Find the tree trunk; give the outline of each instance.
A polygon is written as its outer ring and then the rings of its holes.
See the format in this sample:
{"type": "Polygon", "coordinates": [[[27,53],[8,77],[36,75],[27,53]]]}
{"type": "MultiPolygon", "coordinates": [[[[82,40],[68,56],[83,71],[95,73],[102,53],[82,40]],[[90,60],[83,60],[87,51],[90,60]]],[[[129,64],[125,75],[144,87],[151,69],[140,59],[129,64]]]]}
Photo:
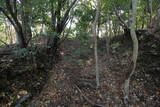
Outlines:
{"type": "Polygon", "coordinates": [[[22,24],[19,22],[22,22],[18,20],[17,8],[16,6],[17,0],[11,1],[13,0],[7,0],[5,1],[6,9],[4,9],[0,7],[0,11],[4,14],[11,23],[13,26],[16,32],[17,36],[18,45],[22,48],[26,48],[27,46],[26,35],[24,34],[22,24]]]}
{"type": "Polygon", "coordinates": [[[149,7],[150,19],[150,24],[152,20],[153,9],[152,6],[152,0],[150,0],[148,1],[149,7]]]}
{"type": "Polygon", "coordinates": [[[108,14],[107,23],[108,21],[108,25],[106,23],[106,34],[105,32],[106,36],[106,43],[107,57],[108,62],[109,60],[110,55],[109,57],[110,49],[110,36],[112,35],[111,30],[111,26],[110,25],[111,25],[109,16],[108,14]],[[109,27],[107,26],[109,25],[109,27]]]}
{"type": "Polygon", "coordinates": [[[132,14],[131,21],[130,32],[133,43],[133,67],[131,73],[130,72],[129,77],[126,78],[124,85],[124,100],[125,104],[128,104],[129,98],[129,91],[130,79],[133,74],[134,74],[136,66],[138,53],[138,42],[135,30],[136,18],[136,12],[137,4],[137,0],[132,0],[132,14]]]}
{"type": "Polygon", "coordinates": [[[158,9],[157,12],[156,17],[155,15],[153,19],[152,17],[152,20],[148,27],[148,32],[149,34],[154,36],[156,38],[160,40],[160,9],[158,9]]]}
{"type": "Polygon", "coordinates": [[[96,77],[96,83],[98,88],[100,86],[99,79],[99,72],[98,59],[97,45],[97,38],[98,32],[97,34],[98,30],[97,32],[98,20],[100,12],[100,2],[101,1],[97,0],[96,13],[92,28],[92,32],[94,37],[94,49],[95,59],[95,63],[96,77]]]}
{"type": "Polygon", "coordinates": [[[55,3],[55,1],[54,0],[50,0],[51,12],[51,25],[52,33],[51,37],[48,38],[47,45],[51,48],[48,48],[47,53],[56,54],[59,46],[59,43],[60,37],[59,37],[65,28],[66,27],[70,12],[71,12],[71,10],[74,6],[78,0],[76,0],[72,1],[72,2],[67,9],[63,15],[61,14],[63,10],[62,10],[64,3],[61,1],[57,1],[57,3],[55,3]],[[54,3],[55,4],[57,4],[57,8],[54,7],[54,3]]]}
{"type": "Polygon", "coordinates": [[[29,42],[32,37],[32,33],[31,28],[29,24],[30,20],[29,19],[29,7],[30,9],[29,4],[29,0],[22,0],[22,4],[21,2],[22,8],[23,10],[21,15],[22,17],[22,27],[23,33],[25,36],[27,46],[29,42]]]}
{"type": "Polygon", "coordinates": [[[14,28],[16,29],[17,37],[18,44],[20,47],[21,48],[26,48],[27,46],[26,39],[24,37],[22,29],[20,31],[19,28],[14,28]]]}

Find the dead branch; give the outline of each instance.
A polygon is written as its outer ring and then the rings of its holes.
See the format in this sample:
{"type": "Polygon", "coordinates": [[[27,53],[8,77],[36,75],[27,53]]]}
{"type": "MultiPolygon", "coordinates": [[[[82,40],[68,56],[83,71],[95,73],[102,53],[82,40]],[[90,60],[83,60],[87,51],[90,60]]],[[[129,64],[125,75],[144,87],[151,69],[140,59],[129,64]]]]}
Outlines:
{"type": "Polygon", "coordinates": [[[4,44],[8,47],[8,44],[2,40],[0,38],[0,42],[4,44]]]}
{"type": "Polygon", "coordinates": [[[89,103],[93,106],[96,107],[105,107],[102,105],[97,104],[92,101],[86,96],[82,93],[81,89],[76,85],[74,85],[76,89],[80,92],[81,96],[89,103]]]}

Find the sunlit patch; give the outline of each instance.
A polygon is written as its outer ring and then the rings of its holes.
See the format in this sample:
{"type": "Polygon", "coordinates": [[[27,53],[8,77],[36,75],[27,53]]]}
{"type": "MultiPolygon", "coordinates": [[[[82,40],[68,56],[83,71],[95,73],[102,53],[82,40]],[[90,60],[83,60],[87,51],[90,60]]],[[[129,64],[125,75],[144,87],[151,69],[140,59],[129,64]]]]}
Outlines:
{"type": "Polygon", "coordinates": [[[90,60],[87,60],[87,64],[90,65],[91,65],[92,61],[92,59],[88,59],[90,60]]]}
{"type": "Polygon", "coordinates": [[[22,90],[17,93],[20,95],[25,95],[29,93],[25,90],[22,90]]]}
{"type": "Polygon", "coordinates": [[[63,57],[64,54],[65,53],[61,51],[60,53],[63,57]]]}

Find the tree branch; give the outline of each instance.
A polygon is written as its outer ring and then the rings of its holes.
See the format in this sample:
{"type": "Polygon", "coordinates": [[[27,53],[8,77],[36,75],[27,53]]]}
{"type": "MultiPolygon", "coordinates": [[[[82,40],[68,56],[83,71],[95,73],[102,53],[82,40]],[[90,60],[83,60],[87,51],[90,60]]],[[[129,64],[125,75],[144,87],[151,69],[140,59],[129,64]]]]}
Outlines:
{"type": "Polygon", "coordinates": [[[8,14],[7,11],[6,11],[1,7],[0,6],[0,11],[4,14],[13,26],[16,27],[16,26],[12,19],[8,14]]]}
{"type": "Polygon", "coordinates": [[[22,29],[21,25],[13,11],[12,8],[10,1],[11,0],[6,0],[6,6],[11,15],[13,19],[17,25],[17,27],[20,29],[18,30],[22,30],[22,29]]]}
{"type": "Polygon", "coordinates": [[[118,18],[121,23],[122,27],[126,29],[129,29],[129,27],[125,22],[121,16],[119,15],[117,10],[118,10],[115,5],[115,3],[112,3],[115,10],[115,14],[118,18]]]}
{"type": "Polygon", "coordinates": [[[8,44],[2,40],[0,38],[0,42],[4,44],[8,47],[8,44]]]}
{"type": "Polygon", "coordinates": [[[76,89],[80,92],[81,96],[89,103],[93,106],[96,107],[103,107],[105,106],[101,105],[95,103],[88,98],[86,98],[88,97],[84,95],[81,90],[77,85],[74,85],[76,89]]]}
{"type": "Polygon", "coordinates": [[[69,30],[66,35],[62,37],[62,39],[58,42],[59,46],[63,41],[65,41],[67,37],[68,37],[71,30],[71,26],[73,21],[73,17],[70,21],[71,24],[70,25],[69,30]]]}
{"type": "Polygon", "coordinates": [[[65,13],[63,19],[61,20],[61,24],[64,30],[65,23],[67,22],[69,14],[71,10],[75,4],[78,0],[74,0],[69,7],[65,13]]]}
{"type": "Polygon", "coordinates": [[[56,13],[54,9],[53,2],[53,0],[50,0],[51,10],[50,9],[51,13],[51,23],[52,21],[51,26],[53,31],[55,31],[56,18],[56,13]]]}

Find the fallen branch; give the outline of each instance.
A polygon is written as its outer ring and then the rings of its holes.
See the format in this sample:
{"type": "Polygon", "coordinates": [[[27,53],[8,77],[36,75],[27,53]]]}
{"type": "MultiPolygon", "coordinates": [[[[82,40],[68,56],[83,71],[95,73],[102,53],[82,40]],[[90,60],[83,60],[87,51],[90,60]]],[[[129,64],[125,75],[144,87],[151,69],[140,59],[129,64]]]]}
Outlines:
{"type": "Polygon", "coordinates": [[[101,105],[95,103],[88,98],[86,98],[88,97],[84,95],[81,90],[77,85],[75,85],[76,89],[80,92],[81,96],[89,103],[93,106],[96,107],[103,107],[105,106],[101,105]]]}
{"type": "Polygon", "coordinates": [[[0,39],[0,42],[4,44],[8,47],[9,45],[7,43],[0,39]]]}
{"type": "Polygon", "coordinates": [[[17,107],[22,107],[22,103],[23,103],[31,97],[31,94],[28,94],[19,99],[16,105],[14,106],[17,107]]]}

